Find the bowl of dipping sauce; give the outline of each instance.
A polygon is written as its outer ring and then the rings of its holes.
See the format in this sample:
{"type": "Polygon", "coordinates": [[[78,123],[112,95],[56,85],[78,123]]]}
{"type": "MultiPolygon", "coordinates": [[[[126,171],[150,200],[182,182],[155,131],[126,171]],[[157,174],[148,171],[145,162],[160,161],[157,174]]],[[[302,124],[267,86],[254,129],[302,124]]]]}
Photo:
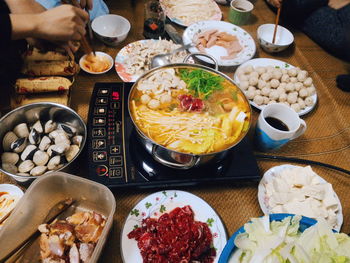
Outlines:
{"type": "Polygon", "coordinates": [[[125,18],[119,15],[109,14],[110,15],[105,15],[95,18],[92,22],[91,26],[97,37],[103,42],[108,45],[112,46],[116,46],[126,38],[130,30],[131,26],[129,21],[125,18]]]}
{"type": "Polygon", "coordinates": [[[113,60],[111,56],[103,52],[95,52],[95,56],[93,53],[86,55],[82,56],[79,61],[79,66],[80,64],[81,69],[88,73],[93,74],[102,74],[107,72],[112,68],[113,64],[113,60]]]}
{"type": "Polygon", "coordinates": [[[263,50],[270,53],[274,53],[282,51],[289,47],[293,42],[294,41],[294,37],[292,33],[287,29],[279,25],[278,25],[276,33],[275,43],[272,43],[274,30],[275,26],[274,24],[264,24],[260,26],[259,27],[257,31],[257,37],[260,44],[263,50]]]}

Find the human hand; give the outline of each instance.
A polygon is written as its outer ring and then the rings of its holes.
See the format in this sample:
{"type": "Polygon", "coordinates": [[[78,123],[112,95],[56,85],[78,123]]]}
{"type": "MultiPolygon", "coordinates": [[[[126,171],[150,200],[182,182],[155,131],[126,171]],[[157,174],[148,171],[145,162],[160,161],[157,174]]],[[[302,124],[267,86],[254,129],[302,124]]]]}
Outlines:
{"type": "Polygon", "coordinates": [[[80,0],[80,5],[83,10],[86,6],[88,10],[92,10],[93,6],[93,0],[80,0]]]}
{"type": "Polygon", "coordinates": [[[282,0],[267,0],[268,3],[277,8],[280,8],[282,3],[282,0]]]}
{"type": "Polygon", "coordinates": [[[329,0],[328,5],[330,7],[334,9],[339,9],[347,5],[348,4],[350,4],[350,0],[329,0]]]}
{"type": "Polygon", "coordinates": [[[70,5],[61,5],[61,6],[51,9],[37,15],[36,37],[52,41],[62,41],[79,40],[86,34],[85,26],[89,19],[88,13],[81,9],[70,5]]]}

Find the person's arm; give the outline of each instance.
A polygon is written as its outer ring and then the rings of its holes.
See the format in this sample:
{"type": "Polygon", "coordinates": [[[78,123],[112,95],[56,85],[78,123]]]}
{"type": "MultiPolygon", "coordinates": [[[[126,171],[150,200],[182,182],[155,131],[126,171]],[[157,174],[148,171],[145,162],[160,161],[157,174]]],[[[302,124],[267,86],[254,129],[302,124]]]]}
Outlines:
{"type": "Polygon", "coordinates": [[[33,13],[37,13],[44,12],[46,9],[34,0],[5,0],[5,1],[9,8],[11,12],[11,13],[18,14],[33,13]]]}
{"type": "Polygon", "coordinates": [[[57,7],[38,14],[10,14],[12,29],[12,33],[11,37],[13,40],[31,37],[53,41],[59,41],[80,40],[83,35],[85,35],[85,26],[88,21],[88,14],[81,9],[68,5],[63,5],[58,7],[57,7]]]}

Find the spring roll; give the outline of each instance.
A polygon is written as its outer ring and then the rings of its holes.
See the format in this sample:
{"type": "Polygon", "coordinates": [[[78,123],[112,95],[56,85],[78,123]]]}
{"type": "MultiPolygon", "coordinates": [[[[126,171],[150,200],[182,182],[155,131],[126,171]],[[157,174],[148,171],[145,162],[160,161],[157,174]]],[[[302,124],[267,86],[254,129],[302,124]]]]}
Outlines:
{"type": "Polygon", "coordinates": [[[44,60],[49,61],[60,61],[69,60],[69,56],[64,52],[52,51],[42,51],[36,48],[31,48],[33,49],[28,49],[23,55],[23,59],[26,61],[44,60]]]}
{"type": "Polygon", "coordinates": [[[53,77],[28,78],[23,78],[17,79],[15,86],[16,93],[21,94],[36,93],[64,91],[69,90],[69,89],[72,84],[72,83],[69,79],[62,77],[53,76],[53,77]]]}
{"type": "Polygon", "coordinates": [[[71,61],[27,61],[29,62],[25,63],[23,67],[21,72],[24,74],[31,76],[71,76],[77,74],[79,70],[79,67],[75,62],[71,61]]]}

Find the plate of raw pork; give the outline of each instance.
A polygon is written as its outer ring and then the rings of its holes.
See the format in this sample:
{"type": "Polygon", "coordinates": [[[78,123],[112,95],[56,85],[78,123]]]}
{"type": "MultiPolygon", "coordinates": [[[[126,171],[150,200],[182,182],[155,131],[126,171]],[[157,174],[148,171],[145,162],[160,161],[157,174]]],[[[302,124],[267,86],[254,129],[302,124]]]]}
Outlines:
{"type": "MultiPolygon", "coordinates": [[[[255,55],[256,49],[255,43],[251,35],[241,28],[228,22],[218,21],[201,21],[191,25],[184,31],[183,38],[183,43],[186,44],[194,43],[196,45],[188,50],[192,53],[200,52],[211,55],[217,59],[219,66],[237,66],[251,59],[255,55]]],[[[213,63],[212,61],[204,57],[198,56],[198,58],[208,63],[213,63]]]]}

